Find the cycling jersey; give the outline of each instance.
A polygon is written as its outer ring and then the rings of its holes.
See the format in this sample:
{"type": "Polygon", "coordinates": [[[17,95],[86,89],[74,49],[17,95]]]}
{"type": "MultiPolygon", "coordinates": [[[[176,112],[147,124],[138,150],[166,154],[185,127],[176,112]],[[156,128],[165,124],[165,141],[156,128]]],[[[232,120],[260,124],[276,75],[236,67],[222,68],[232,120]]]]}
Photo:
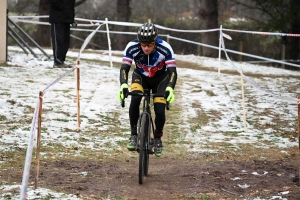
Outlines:
{"type": "Polygon", "coordinates": [[[120,83],[128,83],[128,73],[133,61],[135,64],[135,71],[146,77],[151,78],[158,76],[163,73],[168,73],[169,75],[170,81],[168,85],[174,88],[177,80],[176,64],[173,50],[169,44],[163,40],[157,37],[155,46],[154,51],[148,55],[144,54],[141,46],[138,40],[136,39],[128,43],[124,51],[124,55],[122,60],[122,64],[120,74],[120,83]]]}

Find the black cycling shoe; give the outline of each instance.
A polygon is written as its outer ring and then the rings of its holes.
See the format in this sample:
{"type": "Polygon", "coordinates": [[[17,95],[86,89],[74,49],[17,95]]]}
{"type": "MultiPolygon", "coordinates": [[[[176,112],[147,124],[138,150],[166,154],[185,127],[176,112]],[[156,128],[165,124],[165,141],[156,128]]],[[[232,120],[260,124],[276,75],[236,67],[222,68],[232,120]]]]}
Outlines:
{"type": "Polygon", "coordinates": [[[163,149],[164,151],[162,143],[161,138],[154,138],[154,153],[157,157],[161,157],[163,154],[163,149]]]}
{"type": "Polygon", "coordinates": [[[129,140],[128,145],[127,143],[127,148],[129,151],[133,151],[136,150],[137,142],[137,135],[132,135],[129,140]]]}

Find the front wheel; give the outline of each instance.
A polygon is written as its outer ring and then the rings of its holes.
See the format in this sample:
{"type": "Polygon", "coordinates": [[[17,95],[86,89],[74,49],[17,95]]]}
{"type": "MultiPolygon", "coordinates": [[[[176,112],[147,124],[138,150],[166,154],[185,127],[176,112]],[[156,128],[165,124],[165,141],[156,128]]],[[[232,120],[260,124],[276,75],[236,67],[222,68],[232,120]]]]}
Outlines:
{"type": "Polygon", "coordinates": [[[147,148],[148,141],[149,127],[149,122],[147,114],[143,114],[140,119],[140,127],[139,132],[138,134],[140,138],[139,151],[139,184],[142,184],[144,176],[147,176],[148,172],[149,162],[149,156],[147,148]]]}

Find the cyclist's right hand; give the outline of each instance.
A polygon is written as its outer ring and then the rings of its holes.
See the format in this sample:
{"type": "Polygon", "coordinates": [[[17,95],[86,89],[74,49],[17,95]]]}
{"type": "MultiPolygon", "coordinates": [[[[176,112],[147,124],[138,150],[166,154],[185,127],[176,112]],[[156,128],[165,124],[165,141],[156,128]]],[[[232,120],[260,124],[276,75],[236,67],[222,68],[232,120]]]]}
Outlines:
{"type": "Polygon", "coordinates": [[[120,89],[118,93],[118,99],[121,101],[123,101],[125,97],[124,94],[124,92],[123,92],[125,88],[126,92],[128,91],[128,84],[127,83],[123,83],[120,87],[120,89]]]}

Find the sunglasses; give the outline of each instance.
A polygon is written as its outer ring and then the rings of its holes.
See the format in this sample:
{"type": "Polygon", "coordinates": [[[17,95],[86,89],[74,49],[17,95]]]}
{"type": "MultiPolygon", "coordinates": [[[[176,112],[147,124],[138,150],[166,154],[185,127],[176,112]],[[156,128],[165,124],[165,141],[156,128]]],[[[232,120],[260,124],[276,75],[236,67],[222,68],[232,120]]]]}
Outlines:
{"type": "Polygon", "coordinates": [[[151,47],[155,45],[155,42],[149,42],[151,43],[147,42],[140,42],[140,43],[142,47],[147,47],[145,46],[151,47]]]}

